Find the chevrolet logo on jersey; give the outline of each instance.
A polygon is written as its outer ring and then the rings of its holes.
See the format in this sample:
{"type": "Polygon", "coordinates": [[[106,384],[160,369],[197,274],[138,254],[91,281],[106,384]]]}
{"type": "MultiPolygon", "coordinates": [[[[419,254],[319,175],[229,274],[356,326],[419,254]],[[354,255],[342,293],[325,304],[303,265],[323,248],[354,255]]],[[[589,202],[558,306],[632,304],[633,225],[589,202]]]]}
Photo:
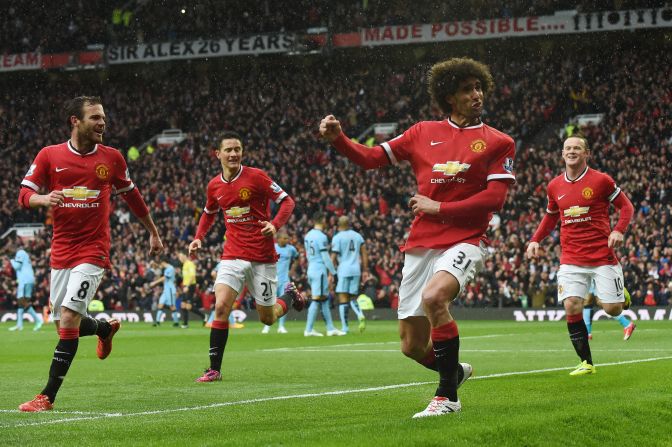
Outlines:
{"type": "Polygon", "coordinates": [[[236,207],[238,206],[225,210],[225,212],[226,216],[232,218],[236,218],[241,216],[250,212],[250,207],[236,207]]]}
{"type": "Polygon", "coordinates": [[[447,176],[454,176],[458,173],[465,172],[470,168],[470,164],[462,163],[458,161],[448,161],[445,163],[438,163],[433,166],[432,172],[440,172],[447,176]]]}
{"type": "Polygon", "coordinates": [[[565,217],[577,217],[581,215],[585,214],[589,212],[590,207],[571,206],[570,208],[566,209],[565,209],[563,213],[565,217]]]}
{"type": "Polygon", "coordinates": [[[74,200],[79,200],[84,201],[90,198],[98,198],[100,191],[98,190],[90,190],[84,186],[76,186],[69,189],[63,189],[63,193],[65,197],[71,198],[74,200]]]}

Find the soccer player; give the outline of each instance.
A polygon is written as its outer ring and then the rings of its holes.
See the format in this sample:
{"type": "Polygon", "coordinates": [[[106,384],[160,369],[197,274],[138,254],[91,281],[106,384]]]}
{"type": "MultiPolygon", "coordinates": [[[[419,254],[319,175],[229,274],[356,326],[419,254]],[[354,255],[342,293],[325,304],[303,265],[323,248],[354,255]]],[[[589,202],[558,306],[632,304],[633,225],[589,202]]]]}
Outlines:
{"type": "MultiPolygon", "coordinates": [[[[592,322],[593,306],[599,299],[595,295],[595,284],[593,280],[590,289],[584,303],[583,316],[588,335],[588,340],[592,340],[592,322]]],[[[619,323],[623,327],[624,335],[624,341],[629,340],[637,326],[622,313],[619,316],[610,318],[619,323]]],[[[624,287],[623,291],[626,302],[630,301],[630,292],[624,287]]]]}
{"type": "Polygon", "coordinates": [[[299,312],[305,305],[305,301],[292,283],[288,283],[282,296],[276,300],[276,288],[277,282],[276,263],[278,256],[274,248],[274,235],[288,220],[295,206],[294,202],[283,189],[274,182],[262,170],[242,165],[243,150],[242,139],[236,132],[225,132],[222,137],[216,155],[221,165],[221,172],[208,183],[206,204],[200,220],[195,238],[189,245],[189,255],[194,256],[202,247],[202,241],[212,225],[219,210],[223,209],[226,229],[226,237],[215,283],[215,317],[211,327],[209,356],[211,365],[196,382],[209,382],[221,380],[221,364],[228,337],[229,325],[228,319],[235,299],[245,284],[254,299],[261,322],[270,325],[288,312],[290,305],[299,312]],[[270,221],[270,199],[280,205],[274,219],[270,221]]]}
{"type": "MultiPolygon", "coordinates": [[[[279,257],[277,264],[278,284],[277,288],[278,292],[283,291],[285,287],[290,281],[290,277],[293,276],[296,266],[296,262],[299,256],[297,249],[291,244],[289,244],[289,237],[285,231],[278,233],[275,245],[275,249],[279,257]]],[[[277,333],[284,334],[288,332],[285,326],[286,315],[279,317],[277,333]]],[[[270,331],[270,326],[265,325],[262,331],[265,334],[270,331]]]]}
{"type": "Polygon", "coordinates": [[[23,319],[24,311],[26,311],[33,317],[34,325],[33,330],[38,331],[43,325],[43,317],[34,311],[31,301],[32,295],[35,285],[35,277],[31,261],[30,256],[23,248],[19,248],[16,253],[14,258],[10,260],[12,267],[15,271],[17,280],[17,320],[16,325],[9,328],[10,331],[23,330],[23,319]]]}
{"type": "Polygon", "coordinates": [[[182,301],[181,299],[182,328],[188,328],[189,312],[192,311],[198,315],[203,319],[205,325],[205,316],[200,309],[200,303],[196,294],[196,268],[195,264],[188,256],[183,253],[179,253],[178,257],[182,265],[182,301]]]}
{"type": "Polygon", "coordinates": [[[332,238],[332,260],[337,266],[337,282],[336,291],[339,302],[339,314],[342,326],[341,331],[349,333],[348,320],[348,311],[351,306],[359,321],[359,331],[363,332],[366,326],[364,314],[359,307],[356,299],[359,294],[362,271],[366,274],[368,270],[368,255],[363,237],[349,227],[349,220],[347,216],[340,216],[338,220],[338,233],[332,238]]]}
{"type": "Polygon", "coordinates": [[[583,317],[584,300],[593,281],[595,282],[595,293],[600,299],[603,310],[611,316],[618,316],[629,305],[624,294],[623,271],[613,250],[623,242],[623,235],[635,211],[630,201],[610,176],[590,168],[588,164],[590,150],[587,140],[578,134],[566,139],[563,144],[562,154],[565,164],[565,172],[552,180],[547,187],[548,205],[545,215],[528,245],[527,254],[528,258],[536,258],[541,254],[540,242],[551,233],[560,219],[560,244],[562,252],[558,274],[558,300],[562,301],[566,312],[569,337],[582,363],[569,374],[575,376],[595,373],[588,337],[588,332],[583,317]],[[613,231],[610,226],[609,208],[612,204],[620,210],[620,217],[613,231]]]}
{"type": "Polygon", "coordinates": [[[162,277],[152,282],[148,287],[152,288],[161,283],[163,283],[163,289],[157,307],[157,312],[153,326],[159,326],[164,313],[163,309],[166,305],[170,309],[174,327],[178,327],[179,315],[176,311],[176,306],[177,294],[175,281],[176,277],[175,267],[167,261],[169,259],[163,259],[159,265],[163,269],[163,273],[162,277]]]}
{"type": "Polygon", "coordinates": [[[308,264],[307,273],[312,299],[308,312],[304,336],[312,336],[323,337],[322,333],[313,329],[320,309],[325,320],[328,336],[341,336],[346,334],[334,327],[331,312],[327,298],[331,276],[337,273],[328,254],[328,248],[329,244],[327,235],[323,232],[325,225],[325,215],[319,211],[313,214],[314,227],[304,237],[304,244],[308,264]]]}
{"type": "Polygon", "coordinates": [[[65,107],[65,115],[72,137],[66,142],[41,149],[21,183],[19,203],[23,208],[50,207],[53,211],[53,232],[51,252],[50,304],[60,339],[54,351],[46,387],[34,399],[19,406],[19,410],[32,412],[52,409],[56,395],[76,354],[80,336],[98,335],[97,356],[103,360],[111,353],[113,337],[120,327],[120,322],[114,319],[108,321],[91,318],[87,314],[87,307],[94,296],[106,269],[110,267],[110,230],[109,226],[110,200],[113,194],[121,194],[131,210],[149,232],[150,256],[163,251],[163,245],[145,202],[130,178],[125,160],[119,151],[102,144],[107,120],[99,97],[81,96],[68,101],[65,107]],[[41,189],[50,191],[46,194],[38,194],[41,189]]]}
{"type": "Polygon", "coordinates": [[[488,66],[468,58],[452,58],[433,65],[429,72],[429,91],[433,100],[448,118],[441,121],[425,121],[415,124],[398,137],[371,148],[353,142],[343,133],[339,121],[331,114],[321,121],[320,132],[338,151],[363,168],[370,170],[408,160],[416,177],[417,193],[409,200],[409,206],[415,217],[403,250],[405,255],[398,310],[402,353],[425,366],[439,372],[439,384],[434,397],[424,411],[417,413],[414,417],[435,416],[462,410],[456,390],[471,376],[472,368],[468,363],[459,363],[459,332],[449,309],[450,304],[482,267],[486,253],[486,232],[491,215],[503,207],[510,182],[514,183],[513,164],[515,145],[511,137],[481,122],[485,95],[492,91],[493,81],[488,66]]]}

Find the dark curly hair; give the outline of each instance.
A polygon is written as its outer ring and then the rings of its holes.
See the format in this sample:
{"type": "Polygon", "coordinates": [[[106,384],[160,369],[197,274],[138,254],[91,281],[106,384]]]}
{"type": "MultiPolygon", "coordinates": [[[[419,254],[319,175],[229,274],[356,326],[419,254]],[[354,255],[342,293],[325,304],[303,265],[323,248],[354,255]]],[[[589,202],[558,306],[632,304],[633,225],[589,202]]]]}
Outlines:
{"type": "Polygon", "coordinates": [[[480,80],[484,96],[493,90],[494,86],[493,79],[488,66],[484,64],[467,57],[462,58],[452,58],[435,64],[430,68],[428,76],[428,91],[433,101],[438,105],[442,112],[447,114],[451,112],[451,107],[446,98],[453,95],[457,92],[460,82],[470,77],[474,77],[480,80]]]}

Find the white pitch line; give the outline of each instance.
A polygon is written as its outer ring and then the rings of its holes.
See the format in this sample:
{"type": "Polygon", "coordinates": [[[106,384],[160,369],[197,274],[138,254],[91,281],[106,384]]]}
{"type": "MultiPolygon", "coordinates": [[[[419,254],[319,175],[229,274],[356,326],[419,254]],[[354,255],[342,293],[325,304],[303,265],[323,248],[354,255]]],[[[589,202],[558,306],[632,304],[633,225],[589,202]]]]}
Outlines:
{"type": "MultiPolygon", "coordinates": [[[[229,406],[250,404],[274,401],[351,394],[372,392],[435,384],[437,382],[417,382],[366,388],[291,395],[261,398],[219,403],[197,406],[129,413],[114,413],[92,416],[72,418],[26,423],[20,423],[12,425],[0,425],[0,429],[5,428],[11,428],[48,425],[71,422],[85,421],[119,417],[130,417],[191,411],[196,411],[229,406]]],[[[575,369],[575,365],[571,367],[561,367],[524,371],[505,372],[473,377],[471,380],[480,380],[494,378],[550,372],[575,369]]],[[[672,356],[660,357],[596,364],[601,367],[666,360],[671,360],[672,356]]]]}
{"type": "MultiPolygon", "coordinates": [[[[399,345],[401,341],[389,341],[387,342],[372,342],[358,343],[340,344],[324,346],[320,347],[323,349],[330,348],[336,348],[356,346],[364,346],[383,345],[394,344],[399,345]]],[[[290,350],[297,351],[314,349],[316,346],[305,346],[301,347],[295,347],[291,348],[287,347],[279,348],[259,349],[258,352],[281,352],[290,350]]],[[[492,338],[519,335],[517,334],[491,334],[489,335],[460,337],[461,340],[465,340],[485,338],[492,338]]]]}
{"type": "MultiPolygon", "coordinates": [[[[54,411],[50,411],[49,414],[78,415],[82,415],[105,416],[112,416],[121,415],[121,413],[116,413],[94,412],[72,411],[60,411],[56,410],[54,411]]],[[[17,409],[11,410],[5,409],[0,411],[0,413],[8,413],[27,414],[17,409]]]]}
{"type": "MultiPolygon", "coordinates": [[[[284,353],[313,353],[317,352],[326,353],[338,352],[353,353],[369,353],[374,352],[389,353],[400,353],[400,349],[328,349],[324,348],[318,348],[294,350],[287,349],[283,351],[276,351],[284,353]]],[[[522,353],[526,352],[533,353],[547,353],[570,352],[574,352],[574,349],[460,349],[460,353],[522,353]]],[[[671,349],[619,349],[615,351],[612,349],[597,349],[591,348],[591,352],[660,352],[667,353],[671,349]]]]}

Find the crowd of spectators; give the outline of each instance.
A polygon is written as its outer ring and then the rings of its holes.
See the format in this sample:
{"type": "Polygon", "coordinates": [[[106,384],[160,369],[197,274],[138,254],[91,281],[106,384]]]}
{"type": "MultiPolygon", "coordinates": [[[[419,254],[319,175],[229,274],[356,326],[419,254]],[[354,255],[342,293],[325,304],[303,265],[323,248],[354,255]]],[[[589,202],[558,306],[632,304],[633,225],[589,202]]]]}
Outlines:
{"type": "MultiPolygon", "coordinates": [[[[44,145],[64,141],[68,134],[64,118],[56,107],[67,98],[83,92],[102,94],[109,125],[106,142],[125,151],[131,145],[138,145],[163,126],[182,128],[189,136],[180,144],[155,150],[129,162],[130,174],[149,204],[171,258],[184,251],[193,236],[204,202],[204,186],[220,169],[212,153],[219,131],[233,129],[244,135],[244,163],[265,169],[298,203],[285,231],[302,254],[295,281],[306,289],[303,235],[313,226],[310,217],[317,209],[328,212],[327,235],[333,237],[338,216],[349,214],[354,229],[364,234],[370,256],[371,279],[363,286],[379,307],[396,305],[403,258],[397,247],[404,242],[412,217],[406,204],[416,189],[408,164],[365,173],[321,142],[316,133],[319,121],[326,113],[335,113],[350,136],[357,136],[374,122],[399,122],[399,132],[422,119],[440,119],[426,92],[426,64],[384,65],[359,61],[348,64],[332,58],[309,61],[255,61],[240,72],[181,65],[147,81],[130,82],[126,76],[105,81],[89,76],[49,76],[37,90],[33,81],[13,82],[11,92],[1,84],[4,97],[0,104],[0,145],[6,168],[0,192],[0,235],[17,222],[49,223],[48,213],[20,210],[16,204],[18,185],[36,152],[44,145]],[[190,79],[191,88],[183,88],[183,79],[190,79]]],[[[547,255],[534,263],[523,258],[525,245],[545,212],[545,185],[562,170],[560,131],[577,110],[606,114],[601,123],[584,128],[594,150],[590,165],[609,173],[632,200],[636,211],[623,248],[617,251],[625,272],[625,286],[632,291],[635,304],[668,305],[672,288],[672,203],[670,199],[672,150],[672,81],[660,67],[671,64],[670,53],[644,43],[637,50],[622,48],[612,54],[565,54],[563,49],[540,54],[531,61],[494,54],[485,59],[495,76],[496,89],[486,100],[485,122],[514,136],[517,145],[516,180],[502,212],[494,218],[488,235],[492,243],[485,270],[469,285],[456,304],[469,307],[517,306],[530,307],[555,306],[559,247],[558,229],[543,243],[547,255]],[[584,91],[580,105],[574,93],[578,88],[584,91]]],[[[100,287],[100,295],[107,308],[150,310],[156,292],[145,286],[156,273],[148,264],[146,233],[128,211],[123,201],[117,198],[111,219],[113,268],[100,287]]],[[[219,220],[210,232],[198,264],[200,291],[207,291],[220,250],[225,228],[219,220]]],[[[27,244],[38,270],[38,292],[43,300],[47,289],[49,233],[48,229],[27,244]]],[[[11,272],[5,267],[0,284],[5,296],[12,290],[11,272]]]]}
{"type": "Polygon", "coordinates": [[[181,0],[164,0],[160,2],[137,0],[43,2],[35,0],[12,1],[0,17],[0,53],[19,53],[39,50],[46,53],[81,50],[93,45],[130,44],[204,38],[217,38],[260,33],[293,32],[326,27],[330,32],[352,32],[361,27],[481,19],[547,15],[563,10],[591,11],[661,7],[665,5],[665,0],[646,1],[636,0],[540,0],[535,2],[488,0],[466,2],[457,0],[442,1],[418,0],[412,3],[398,0],[346,0],[334,2],[323,0],[260,1],[234,0],[202,0],[198,2],[185,2],[181,0]]]}

